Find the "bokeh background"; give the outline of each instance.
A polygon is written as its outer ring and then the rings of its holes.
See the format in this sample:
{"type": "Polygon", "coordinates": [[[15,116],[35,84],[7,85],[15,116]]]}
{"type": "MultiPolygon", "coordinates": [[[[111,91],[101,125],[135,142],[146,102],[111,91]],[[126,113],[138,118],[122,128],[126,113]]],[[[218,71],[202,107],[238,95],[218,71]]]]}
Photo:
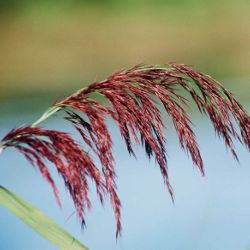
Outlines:
{"type": "MultiPolygon", "coordinates": [[[[212,0],[208,1],[190,0],[126,0],[64,0],[60,1],[50,0],[10,0],[0,2],[0,104],[1,120],[0,133],[1,137],[13,127],[34,121],[54,100],[64,97],[94,80],[102,79],[117,70],[128,68],[139,63],[160,64],[171,62],[185,63],[218,79],[250,110],[250,2],[246,0],[212,0]]],[[[60,179],[55,173],[63,199],[63,209],[58,209],[51,191],[37,172],[33,170],[23,158],[14,151],[8,150],[1,155],[1,169],[0,182],[48,214],[92,249],[154,250],[205,249],[211,250],[218,249],[248,249],[250,245],[249,227],[250,223],[250,176],[249,155],[241,145],[237,145],[241,162],[240,167],[225,149],[222,142],[216,138],[209,121],[193,111],[191,115],[203,155],[207,172],[206,178],[202,178],[196,170],[192,168],[192,163],[178,147],[178,142],[171,126],[167,128],[170,179],[175,190],[175,205],[172,204],[163,186],[159,172],[153,161],[149,163],[143,152],[138,149],[138,160],[130,159],[125,151],[117,130],[110,124],[114,138],[114,151],[117,161],[119,191],[123,202],[123,237],[116,242],[115,235],[115,225],[111,209],[107,203],[104,209],[95,202],[96,198],[93,193],[94,206],[87,218],[87,230],[81,230],[80,225],[74,215],[70,216],[74,210],[73,206],[60,179]]],[[[7,211],[0,206],[0,250],[56,249],[48,243],[7,211]]],[[[54,118],[44,124],[51,128],[67,129],[73,133],[60,119],[54,118]]]]}

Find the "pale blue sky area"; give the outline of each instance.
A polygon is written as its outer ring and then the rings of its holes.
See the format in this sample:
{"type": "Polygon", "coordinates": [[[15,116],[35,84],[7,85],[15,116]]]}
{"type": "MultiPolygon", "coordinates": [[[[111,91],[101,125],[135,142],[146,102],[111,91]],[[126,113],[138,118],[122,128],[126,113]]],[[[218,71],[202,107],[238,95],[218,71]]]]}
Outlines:
{"type": "MultiPolygon", "coordinates": [[[[205,165],[206,177],[203,178],[187,156],[180,148],[172,127],[167,129],[167,135],[169,167],[169,174],[175,195],[175,204],[172,204],[170,197],[164,185],[158,168],[153,159],[149,162],[142,149],[138,148],[138,155],[137,160],[130,158],[117,130],[110,124],[114,140],[114,151],[118,176],[117,182],[122,205],[122,236],[116,243],[115,232],[115,220],[110,206],[107,200],[104,209],[100,206],[93,189],[92,193],[93,201],[93,209],[86,215],[87,228],[82,230],[76,216],[70,216],[74,210],[72,203],[58,174],[54,171],[62,197],[63,205],[61,209],[57,206],[50,188],[37,171],[33,169],[20,154],[11,149],[5,151],[0,157],[1,167],[0,183],[16,193],[49,215],[93,250],[181,250],[185,249],[196,250],[243,250],[250,249],[250,236],[249,232],[250,218],[250,178],[249,153],[241,145],[237,144],[240,161],[240,165],[235,161],[223,144],[223,142],[216,137],[211,125],[206,118],[201,120],[199,115],[194,116],[195,129],[205,165]]],[[[56,249],[5,209],[0,206],[0,250],[52,250],[56,249]]],[[[13,126],[19,125],[30,117],[16,116],[16,118],[2,119],[0,133],[2,137],[10,128],[10,120],[13,126]]],[[[65,129],[64,125],[53,119],[47,126],[65,129]]]]}

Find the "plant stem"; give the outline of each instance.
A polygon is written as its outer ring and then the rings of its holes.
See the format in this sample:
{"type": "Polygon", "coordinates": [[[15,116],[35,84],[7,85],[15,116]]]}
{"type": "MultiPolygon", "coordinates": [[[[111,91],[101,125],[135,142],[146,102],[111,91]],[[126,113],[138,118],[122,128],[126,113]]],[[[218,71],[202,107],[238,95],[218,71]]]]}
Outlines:
{"type": "Polygon", "coordinates": [[[53,106],[46,110],[42,116],[36,121],[31,125],[31,127],[35,127],[36,126],[47,119],[55,113],[61,109],[61,107],[56,105],[54,106],[53,106]]]}
{"type": "MultiPolygon", "coordinates": [[[[31,124],[31,127],[36,127],[36,126],[44,121],[60,110],[61,108],[63,108],[58,105],[55,105],[46,110],[43,114],[38,120],[31,124]]],[[[1,153],[7,146],[5,145],[6,143],[6,141],[2,142],[1,141],[0,148],[0,155],[1,153]]]]}
{"type": "MultiPolygon", "coordinates": [[[[38,120],[31,124],[31,127],[36,127],[36,126],[44,121],[60,110],[62,109],[61,103],[60,102],[52,106],[43,113],[43,114],[38,120]]],[[[87,88],[85,87],[83,88],[82,88],[77,91],[72,95],[65,99],[64,101],[71,97],[76,96],[85,89],[87,88]]]]}

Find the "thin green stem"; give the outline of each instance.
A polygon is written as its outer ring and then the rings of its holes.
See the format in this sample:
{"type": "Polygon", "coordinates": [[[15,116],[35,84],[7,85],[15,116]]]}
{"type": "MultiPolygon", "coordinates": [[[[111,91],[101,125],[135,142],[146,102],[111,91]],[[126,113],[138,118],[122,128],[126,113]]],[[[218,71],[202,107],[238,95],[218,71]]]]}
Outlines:
{"type": "Polygon", "coordinates": [[[151,69],[156,70],[167,70],[169,66],[169,65],[164,66],[166,67],[162,66],[159,65],[159,67],[157,66],[156,68],[155,66],[149,67],[143,67],[143,66],[133,70],[135,72],[141,72],[151,70],[151,69]]]}
{"type": "Polygon", "coordinates": [[[56,105],[54,106],[53,106],[46,110],[40,118],[31,125],[31,127],[36,127],[36,126],[50,117],[55,113],[61,109],[61,107],[57,105],[56,105]]]}
{"type": "MultiPolygon", "coordinates": [[[[36,121],[33,123],[32,123],[31,127],[35,127],[39,124],[46,120],[50,117],[57,112],[62,109],[61,103],[60,102],[52,106],[44,112],[42,116],[36,121]]],[[[77,91],[73,94],[68,97],[63,101],[66,101],[68,99],[78,95],[80,93],[86,89],[86,87],[82,88],[77,91]]]]}
{"type": "MultiPolygon", "coordinates": [[[[43,113],[43,114],[38,120],[31,124],[31,127],[35,127],[39,124],[46,120],[61,109],[62,107],[56,104],[57,105],[52,106],[43,113]]],[[[7,141],[3,141],[5,142],[1,142],[0,147],[0,155],[2,151],[6,148],[8,147],[6,145],[7,141]]]]}

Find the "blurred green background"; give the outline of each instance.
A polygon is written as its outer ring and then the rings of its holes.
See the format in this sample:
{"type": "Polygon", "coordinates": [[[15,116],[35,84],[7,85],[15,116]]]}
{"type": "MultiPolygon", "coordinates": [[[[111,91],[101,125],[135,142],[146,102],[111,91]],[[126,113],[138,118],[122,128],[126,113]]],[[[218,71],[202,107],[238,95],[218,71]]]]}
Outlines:
{"type": "MultiPolygon", "coordinates": [[[[139,63],[158,64],[172,62],[185,63],[222,81],[225,86],[233,92],[241,103],[250,111],[250,0],[212,0],[208,1],[192,0],[188,1],[180,0],[129,0],[125,1],[117,0],[66,0],[62,1],[48,0],[0,0],[0,89],[1,137],[14,127],[26,123],[33,123],[49,105],[59,98],[64,97],[92,81],[105,78],[114,71],[129,68],[139,63]]],[[[152,160],[150,169],[143,151],[139,151],[138,161],[129,158],[125,152],[119,133],[111,126],[119,179],[119,190],[123,204],[123,237],[116,242],[114,235],[115,229],[113,214],[110,208],[97,207],[98,202],[93,202],[94,208],[88,216],[87,230],[81,231],[78,220],[69,219],[74,211],[73,204],[56,174],[64,202],[61,210],[57,205],[49,187],[37,172],[30,170],[27,161],[14,151],[8,150],[1,157],[1,167],[0,183],[16,193],[53,218],[92,249],[141,249],[146,250],[159,249],[225,249],[229,250],[246,249],[250,246],[249,228],[250,220],[250,184],[249,153],[237,144],[241,164],[240,168],[227,153],[219,140],[215,140],[211,124],[203,117],[192,115],[205,162],[207,178],[202,180],[198,172],[192,171],[190,162],[184,153],[180,151],[173,129],[167,124],[167,135],[170,176],[176,195],[174,207],[166,195],[157,169],[152,160]],[[153,202],[147,201],[153,197],[153,202]]],[[[35,233],[1,206],[0,219],[3,225],[0,229],[0,249],[36,250],[54,249],[50,244],[35,233]]],[[[69,129],[63,120],[50,118],[48,127],[64,131],[69,129]]]]}
{"type": "Polygon", "coordinates": [[[250,84],[250,1],[244,0],[232,1],[212,0],[208,1],[190,0],[141,0],[137,1],[129,0],[125,1],[117,0],[66,0],[62,1],[48,0],[10,0],[0,2],[0,100],[2,104],[13,102],[18,99],[37,100],[38,104],[46,100],[50,103],[55,99],[66,95],[88,83],[97,79],[102,79],[114,71],[130,67],[138,63],[158,64],[170,62],[175,62],[188,64],[221,80],[242,100],[250,99],[248,91],[250,84]]]}

